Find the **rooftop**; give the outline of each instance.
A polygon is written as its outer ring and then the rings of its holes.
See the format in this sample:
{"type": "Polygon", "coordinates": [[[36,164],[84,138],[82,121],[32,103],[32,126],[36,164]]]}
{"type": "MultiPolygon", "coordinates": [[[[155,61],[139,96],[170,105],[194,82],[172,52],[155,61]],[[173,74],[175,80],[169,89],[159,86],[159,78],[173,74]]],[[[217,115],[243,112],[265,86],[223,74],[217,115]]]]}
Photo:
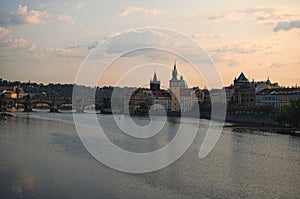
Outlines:
{"type": "Polygon", "coordinates": [[[294,94],[299,93],[300,95],[300,88],[296,87],[298,88],[279,88],[265,89],[261,91],[258,93],[256,94],[259,95],[281,95],[294,94]]]}

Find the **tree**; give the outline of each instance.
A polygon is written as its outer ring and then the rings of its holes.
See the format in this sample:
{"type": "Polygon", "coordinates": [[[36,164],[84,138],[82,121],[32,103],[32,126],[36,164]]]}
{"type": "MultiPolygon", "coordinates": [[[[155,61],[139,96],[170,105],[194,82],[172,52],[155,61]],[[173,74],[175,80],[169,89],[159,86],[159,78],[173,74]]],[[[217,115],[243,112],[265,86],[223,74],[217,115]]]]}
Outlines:
{"type": "Polygon", "coordinates": [[[296,100],[294,100],[288,105],[286,105],[282,108],[278,118],[281,123],[289,124],[290,126],[295,127],[300,127],[300,99],[296,100]]]}

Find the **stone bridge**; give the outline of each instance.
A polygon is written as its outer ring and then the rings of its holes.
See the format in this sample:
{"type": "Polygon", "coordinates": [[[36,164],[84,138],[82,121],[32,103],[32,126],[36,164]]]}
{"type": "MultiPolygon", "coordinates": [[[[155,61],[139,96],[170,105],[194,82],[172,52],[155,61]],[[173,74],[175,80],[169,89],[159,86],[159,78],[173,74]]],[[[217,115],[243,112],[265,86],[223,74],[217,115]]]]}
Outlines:
{"type": "Polygon", "coordinates": [[[0,111],[6,111],[9,106],[11,107],[15,107],[18,105],[23,104],[24,108],[24,112],[32,112],[32,108],[34,104],[47,104],[49,107],[50,112],[59,112],[59,108],[64,105],[72,105],[75,109],[77,113],[83,113],[86,106],[94,105],[97,107],[102,107],[102,103],[93,101],[83,100],[76,100],[74,104],[74,106],[73,103],[71,99],[59,99],[61,98],[44,99],[30,98],[27,96],[22,99],[12,99],[8,98],[0,100],[1,109],[0,111]]]}

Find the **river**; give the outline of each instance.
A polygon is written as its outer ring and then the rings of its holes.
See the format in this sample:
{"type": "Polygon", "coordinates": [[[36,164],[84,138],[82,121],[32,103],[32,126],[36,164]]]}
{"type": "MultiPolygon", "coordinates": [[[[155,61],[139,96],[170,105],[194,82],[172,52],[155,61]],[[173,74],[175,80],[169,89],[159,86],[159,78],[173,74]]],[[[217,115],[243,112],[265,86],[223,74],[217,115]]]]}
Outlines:
{"type": "MultiPolygon", "coordinates": [[[[192,145],[179,159],[169,166],[157,171],[143,174],[130,174],[117,171],[106,166],[94,159],[85,148],[79,138],[73,120],[71,113],[54,113],[38,112],[29,114],[17,113],[12,117],[8,117],[6,121],[0,119],[0,198],[299,198],[300,194],[300,137],[252,130],[246,130],[242,132],[237,132],[229,128],[224,128],[216,145],[205,159],[198,159],[199,150],[205,134],[203,132],[208,124],[208,120],[200,120],[199,131],[192,145]]],[[[174,136],[178,123],[175,118],[167,120],[165,131],[151,140],[128,140],[117,128],[112,122],[112,115],[97,115],[99,121],[108,132],[108,137],[121,147],[128,150],[143,152],[154,150],[168,143],[174,136]]],[[[133,119],[138,123],[146,124],[149,119],[142,117],[137,117],[133,119]]],[[[186,119],[192,125],[196,125],[195,119],[186,119]]]]}

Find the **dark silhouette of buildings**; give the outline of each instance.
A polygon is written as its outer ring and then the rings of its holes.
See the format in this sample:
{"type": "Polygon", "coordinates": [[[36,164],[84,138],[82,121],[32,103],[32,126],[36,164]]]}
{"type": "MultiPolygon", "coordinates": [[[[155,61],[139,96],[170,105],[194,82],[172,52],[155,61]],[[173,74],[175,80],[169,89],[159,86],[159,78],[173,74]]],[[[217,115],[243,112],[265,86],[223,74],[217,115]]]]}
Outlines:
{"type": "Polygon", "coordinates": [[[154,72],[153,80],[150,80],[150,90],[153,91],[159,91],[160,89],[160,82],[157,78],[156,72],[155,74],[154,72]]]}
{"type": "Polygon", "coordinates": [[[254,84],[250,83],[249,81],[242,72],[237,79],[235,77],[233,86],[234,90],[234,93],[233,100],[235,104],[242,106],[254,106],[255,104],[255,88],[254,84]]]}

